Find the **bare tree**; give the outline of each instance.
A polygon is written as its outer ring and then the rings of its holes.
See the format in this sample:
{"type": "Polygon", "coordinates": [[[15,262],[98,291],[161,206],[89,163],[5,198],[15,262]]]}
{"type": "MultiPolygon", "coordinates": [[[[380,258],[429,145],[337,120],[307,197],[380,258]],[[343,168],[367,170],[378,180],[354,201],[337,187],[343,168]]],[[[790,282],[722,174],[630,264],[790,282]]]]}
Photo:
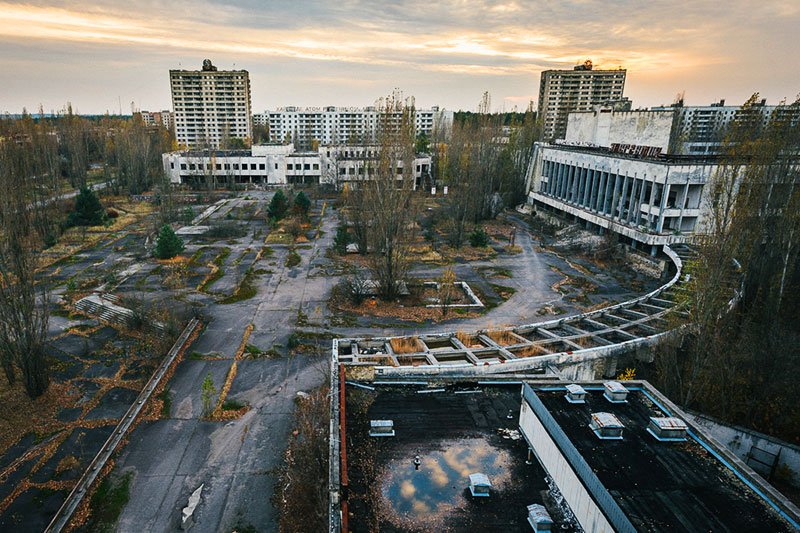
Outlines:
{"type": "Polygon", "coordinates": [[[708,220],[704,239],[699,245],[697,259],[686,266],[690,280],[682,302],[689,313],[689,333],[677,345],[667,347],[659,360],[659,379],[666,390],[682,404],[768,432],[790,432],[800,427],[800,417],[779,407],[791,398],[786,391],[792,389],[795,375],[800,371],[799,328],[796,319],[800,306],[796,298],[785,298],[786,293],[800,291],[800,264],[796,240],[800,230],[800,175],[797,168],[800,149],[800,101],[779,107],[767,118],[755,94],[737,114],[724,142],[720,165],[708,186],[708,220]],[[732,305],[733,291],[742,291],[737,305],[732,305]]]}
{"type": "Polygon", "coordinates": [[[386,98],[380,107],[380,122],[378,130],[378,145],[374,164],[367,167],[365,179],[361,181],[365,206],[369,214],[369,234],[375,247],[374,254],[370,255],[370,268],[377,282],[380,296],[384,299],[393,299],[399,295],[400,284],[406,274],[408,263],[407,247],[409,231],[414,224],[414,207],[412,199],[415,184],[414,171],[414,108],[396,94],[386,98]]]}
{"type": "Polygon", "coordinates": [[[16,382],[16,369],[20,372],[26,392],[32,398],[38,397],[48,389],[49,381],[45,352],[45,344],[48,320],[48,292],[46,283],[35,283],[36,263],[35,248],[38,244],[33,220],[35,208],[30,202],[29,181],[36,166],[34,162],[35,154],[31,139],[20,139],[0,142],[0,187],[4,192],[0,197],[0,220],[2,227],[0,234],[0,361],[9,384],[16,382]]]}

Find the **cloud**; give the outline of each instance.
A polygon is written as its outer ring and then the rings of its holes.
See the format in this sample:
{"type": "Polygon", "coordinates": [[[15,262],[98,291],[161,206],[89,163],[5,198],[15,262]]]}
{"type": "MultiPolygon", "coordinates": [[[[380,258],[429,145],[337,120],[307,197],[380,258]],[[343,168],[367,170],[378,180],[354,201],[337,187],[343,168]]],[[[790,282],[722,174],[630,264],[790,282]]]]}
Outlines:
{"type": "MultiPolygon", "coordinates": [[[[111,62],[129,63],[137,58],[143,67],[154,58],[169,67],[189,58],[211,57],[216,62],[232,62],[270,80],[275,96],[299,94],[297,86],[338,77],[356,80],[360,89],[346,93],[346,83],[331,84],[339,98],[358,97],[382,87],[404,86],[407,92],[424,91],[444,106],[474,101],[484,88],[501,89],[494,101],[520,102],[513,94],[535,94],[539,71],[551,68],[564,68],[590,57],[596,65],[629,68],[629,89],[640,98],[659,83],[670,85],[663,92],[671,96],[676,90],[697,88],[710,94],[724,91],[723,80],[736,90],[761,88],[774,77],[775,91],[797,93],[797,87],[789,89],[785,70],[799,67],[794,50],[794,30],[800,23],[800,3],[788,0],[772,2],[768,9],[753,0],[731,0],[723,6],[712,0],[659,3],[625,0],[612,4],[597,0],[530,1],[424,0],[393,1],[349,0],[326,2],[275,0],[266,5],[258,0],[175,0],[168,3],[145,0],[132,4],[115,0],[101,0],[88,4],[74,0],[14,2],[0,0],[0,42],[4,49],[38,49],[48,58],[67,50],[87,50],[111,62]],[[735,80],[727,69],[733,69],[759,77],[735,80]],[[463,87],[465,95],[435,90],[439,87],[463,87]]],[[[118,72],[110,65],[101,81],[122,92],[114,80],[118,72]]],[[[33,86],[27,95],[10,95],[0,88],[0,99],[11,103],[38,92],[33,86]]],[[[18,57],[1,56],[0,68],[18,61],[18,57]]],[[[22,69],[18,74],[33,83],[35,79],[22,69]]],[[[149,74],[164,77],[164,72],[149,74]]]]}

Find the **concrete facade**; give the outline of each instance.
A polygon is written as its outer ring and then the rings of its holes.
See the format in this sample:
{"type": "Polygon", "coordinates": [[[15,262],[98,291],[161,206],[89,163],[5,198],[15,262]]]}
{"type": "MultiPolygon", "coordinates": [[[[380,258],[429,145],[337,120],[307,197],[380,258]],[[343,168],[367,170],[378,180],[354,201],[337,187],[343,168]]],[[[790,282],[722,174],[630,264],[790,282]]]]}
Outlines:
{"type": "Polygon", "coordinates": [[[660,148],[662,153],[668,153],[675,114],[675,110],[653,111],[638,111],[618,112],[609,107],[597,106],[591,111],[569,113],[564,144],[609,147],[616,145],[633,144],[640,146],[660,148]]]}
{"type": "Polygon", "coordinates": [[[239,138],[249,144],[252,134],[251,99],[249,73],[245,70],[220,71],[212,65],[210,60],[204,60],[202,71],[170,70],[170,80],[174,114],[174,124],[177,143],[184,148],[219,148],[227,138],[239,138]]]}
{"type": "Polygon", "coordinates": [[[154,126],[162,126],[168,130],[172,130],[173,124],[174,124],[173,113],[167,110],[153,112],[149,111],[140,111],[140,115],[145,126],[153,127],[154,126]]]}
{"type": "MultiPolygon", "coordinates": [[[[288,106],[253,115],[253,124],[268,127],[270,140],[274,142],[292,142],[310,148],[314,142],[324,145],[362,143],[375,142],[378,127],[381,122],[381,111],[375,107],[356,108],[352,107],[339,107],[305,108],[288,106]]],[[[430,137],[435,128],[452,122],[453,113],[435,106],[428,109],[414,109],[414,122],[416,134],[424,134],[430,137]]]]}
{"type": "MultiPolygon", "coordinates": [[[[211,176],[219,183],[248,184],[272,186],[321,184],[332,185],[339,189],[348,183],[355,184],[370,177],[379,148],[374,145],[348,146],[321,146],[315,151],[296,151],[293,144],[254,145],[249,150],[220,150],[182,151],[163,154],[162,158],[165,171],[173,184],[183,184],[195,182],[203,182],[211,176]]],[[[417,155],[412,162],[413,169],[409,175],[413,176],[416,185],[429,175],[431,166],[431,157],[426,155],[417,155]]],[[[396,170],[399,178],[404,175],[404,163],[398,160],[396,170]]]]}
{"type": "Polygon", "coordinates": [[[701,229],[706,215],[704,194],[705,186],[718,166],[714,162],[694,161],[671,161],[640,158],[604,151],[577,147],[541,144],[537,146],[529,199],[530,204],[564,213],[581,220],[588,226],[614,232],[630,240],[635,246],[639,244],[652,247],[687,241],[694,232],[701,229]]]}

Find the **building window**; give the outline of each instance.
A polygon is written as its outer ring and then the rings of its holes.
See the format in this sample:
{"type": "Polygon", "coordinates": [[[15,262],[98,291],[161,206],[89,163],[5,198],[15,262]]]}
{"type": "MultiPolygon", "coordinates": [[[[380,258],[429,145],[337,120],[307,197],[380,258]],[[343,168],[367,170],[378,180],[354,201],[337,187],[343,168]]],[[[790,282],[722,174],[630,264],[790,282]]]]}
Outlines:
{"type": "Polygon", "coordinates": [[[185,163],[181,163],[181,170],[185,170],[187,169],[187,165],[185,163]]]}
{"type": "Polygon", "coordinates": [[[291,164],[287,164],[287,170],[293,170],[293,164],[289,163],[291,164]]]}

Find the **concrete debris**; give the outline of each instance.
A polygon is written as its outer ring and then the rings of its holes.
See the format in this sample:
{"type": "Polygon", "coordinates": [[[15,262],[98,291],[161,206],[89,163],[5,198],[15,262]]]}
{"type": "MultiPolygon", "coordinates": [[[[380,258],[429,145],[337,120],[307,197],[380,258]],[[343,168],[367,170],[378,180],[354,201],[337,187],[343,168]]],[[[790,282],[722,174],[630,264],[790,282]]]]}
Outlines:
{"type": "Polygon", "coordinates": [[[515,441],[523,438],[518,430],[512,429],[501,428],[497,430],[497,433],[505,439],[510,439],[515,441]]]}
{"type": "Polygon", "coordinates": [[[297,391],[296,395],[299,397],[304,398],[308,398],[310,395],[307,393],[303,391],[297,391]]]}
{"type": "Polygon", "coordinates": [[[192,494],[189,498],[187,506],[182,509],[181,518],[181,529],[185,531],[190,529],[194,523],[193,515],[200,501],[201,495],[204,484],[201,484],[192,494]]]}

